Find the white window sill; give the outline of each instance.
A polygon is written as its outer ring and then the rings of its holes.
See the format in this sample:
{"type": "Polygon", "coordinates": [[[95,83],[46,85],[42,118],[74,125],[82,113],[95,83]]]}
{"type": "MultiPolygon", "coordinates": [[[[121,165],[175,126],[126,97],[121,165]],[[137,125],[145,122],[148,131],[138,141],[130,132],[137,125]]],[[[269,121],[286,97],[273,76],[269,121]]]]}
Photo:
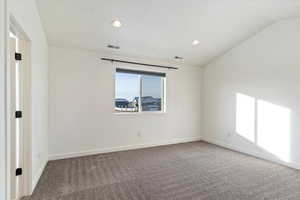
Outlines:
{"type": "Polygon", "coordinates": [[[143,112],[114,112],[115,115],[149,115],[153,114],[156,115],[160,115],[160,114],[162,115],[167,113],[163,111],[145,111],[143,112]]]}

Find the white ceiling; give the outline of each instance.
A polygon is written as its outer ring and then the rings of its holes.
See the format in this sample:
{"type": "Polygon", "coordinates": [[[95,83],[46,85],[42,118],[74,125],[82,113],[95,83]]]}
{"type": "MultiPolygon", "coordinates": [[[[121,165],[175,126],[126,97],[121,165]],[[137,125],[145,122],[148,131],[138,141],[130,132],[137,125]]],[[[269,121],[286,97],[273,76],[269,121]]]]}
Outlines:
{"type": "Polygon", "coordinates": [[[62,46],[101,51],[134,56],[151,58],[169,61],[174,60],[173,56],[180,56],[185,58],[182,63],[195,66],[200,66],[208,62],[213,58],[221,54],[278,19],[296,16],[300,13],[300,0],[37,0],[40,13],[50,45],[62,46]],[[121,19],[123,26],[118,29],[111,26],[112,19],[121,19]],[[120,46],[120,50],[112,50],[105,47],[109,44],[120,46]],[[195,38],[200,41],[198,46],[190,45],[195,38]]]}

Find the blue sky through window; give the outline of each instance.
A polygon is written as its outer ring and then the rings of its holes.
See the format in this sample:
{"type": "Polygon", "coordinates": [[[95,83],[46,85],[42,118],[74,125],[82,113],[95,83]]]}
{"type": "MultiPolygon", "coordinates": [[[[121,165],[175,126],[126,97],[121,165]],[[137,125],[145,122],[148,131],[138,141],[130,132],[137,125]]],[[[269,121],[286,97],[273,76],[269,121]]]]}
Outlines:
{"type": "MultiPolygon", "coordinates": [[[[135,74],[123,73],[116,73],[115,80],[116,85],[115,88],[116,88],[115,95],[116,98],[124,98],[130,101],[132,101],[136,96],[137,98],[140,94],[140,84],[139,75],[135,74]]],[[[161,98],[161,88],[162,86],[161,81],[161,77],[147,75],[143,75],[142,77],[143,85],[143,96],[151,96],[155,98],[161,98]]]]}
{"type": "Polygon", "coordinates": [[[116,98],[124,98],[130,101],[132,101],[134,98],[139,96],[140,86],[140,84],[139,75],[135,74],[121,73],[116,73],[115,80],[116,84],[115,89],[116,87],[116,95],[115,93],[116,98]]]}
{"type": "Polygon", "coordinates": [[[162,86],[161,81],[161,77],[156,76],[144,75],[142,77],[142,83],[143,81],[142,88],[142,96],[151,96],[155,98],[161,98],[161,88],[162,86]]]}

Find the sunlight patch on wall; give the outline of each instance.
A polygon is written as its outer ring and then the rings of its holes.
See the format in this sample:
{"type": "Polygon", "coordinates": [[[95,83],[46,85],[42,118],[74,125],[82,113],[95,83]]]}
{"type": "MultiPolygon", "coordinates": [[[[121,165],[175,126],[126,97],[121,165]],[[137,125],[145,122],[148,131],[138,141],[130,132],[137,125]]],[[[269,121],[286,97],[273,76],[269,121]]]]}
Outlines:
{"type": "Polygon", "coordinates": [[[281,159],[285,161],[289,161],[290,159],[290,109],[273,104],[262,100],[258,100],[257,103],[257,144],[264,149],[277,156],[281,159]]]}
{"type": "Polygon", "coordinates": [[[291,110],[287,108],[262,100],[249,96],[237,92],[236,97],[236,133],[253,143],[284,161],[289,162],[290,160],[290,118],[291,110]]]}

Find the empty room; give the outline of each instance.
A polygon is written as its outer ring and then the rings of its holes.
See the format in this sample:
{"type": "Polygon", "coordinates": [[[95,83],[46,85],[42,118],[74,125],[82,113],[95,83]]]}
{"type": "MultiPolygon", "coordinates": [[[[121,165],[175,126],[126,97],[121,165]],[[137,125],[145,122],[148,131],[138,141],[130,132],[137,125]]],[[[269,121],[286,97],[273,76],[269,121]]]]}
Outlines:
{"type": "Polygon", "coordinates": [[[300,1],[292,0],[84,0],[0,0],[0,190],[0,200],[300,200],[300,25],[300,1]]]}

